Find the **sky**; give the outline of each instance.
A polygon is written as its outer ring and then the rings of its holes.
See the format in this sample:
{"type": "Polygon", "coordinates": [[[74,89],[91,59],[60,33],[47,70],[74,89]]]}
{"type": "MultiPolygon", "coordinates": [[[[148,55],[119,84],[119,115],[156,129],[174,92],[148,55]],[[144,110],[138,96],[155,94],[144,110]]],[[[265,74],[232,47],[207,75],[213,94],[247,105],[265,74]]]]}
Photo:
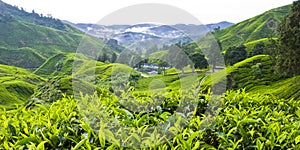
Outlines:
{"type": "MultiPolygon", "coordinates": [[[[227,21],[237,23],[255,16],[273,8],[279,7],[284,5],[291,4],[295,0],[107,0],[103,1],[99,0],[1,0],[14,6],[23,7],[27,11],[31,12],[33,9],[37,13],[41,13],[45,15],[50,14],[55,18],[70,21],[74,23],[96,23],[103,18],[112,17],[111,15],[123,8],[129,8],[132,10],[134,4],[135,5],[148,3],[163,4],[178,8],[186,12],[197,19],[204,24],[221,22],[222,21],[227,21]]],[[[170,23],[195,23],[182,19],[174,19],[176,20],[170,23]]],[[[111,22],[106,24],[120,24],[131,23],[124,21],[122,22],[111,22]]],[[[119,11],[119,13],[125,13],[126,11],[119,11]]],[[[160,12],[156,15],[163,14],[163,12],[160,12]]],[[[143,14],[137,13],[138,16],[143,14]]],[[[157,12],[155,9],[153,12],[157,12]]]]}

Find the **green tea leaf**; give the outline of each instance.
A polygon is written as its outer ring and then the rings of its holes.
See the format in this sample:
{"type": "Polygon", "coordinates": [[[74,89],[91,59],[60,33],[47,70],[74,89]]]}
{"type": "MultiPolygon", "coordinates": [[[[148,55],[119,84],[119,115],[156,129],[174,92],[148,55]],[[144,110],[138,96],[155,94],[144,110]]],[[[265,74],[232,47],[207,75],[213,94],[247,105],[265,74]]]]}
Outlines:
{"type": "Polygon", "coordinates": [[[42,141],[44,142],[39,143],[37,147],[37,150],[44,150],[45,148],[44,144],[48,142],[46,141],[42,141]]]}
{"type": "Polygon", "coordinates": [[[78,149],[85,143],[87,139],[84,139],[82,140],[76,144],[74,148],[71,149],[73,150],[77,150],[78,149]]]}
{"type": "Polygon", "coordinates": [[[295,144],[298,144],[300,141],[300,135],[298,135],[295,139],[295,144]]]}

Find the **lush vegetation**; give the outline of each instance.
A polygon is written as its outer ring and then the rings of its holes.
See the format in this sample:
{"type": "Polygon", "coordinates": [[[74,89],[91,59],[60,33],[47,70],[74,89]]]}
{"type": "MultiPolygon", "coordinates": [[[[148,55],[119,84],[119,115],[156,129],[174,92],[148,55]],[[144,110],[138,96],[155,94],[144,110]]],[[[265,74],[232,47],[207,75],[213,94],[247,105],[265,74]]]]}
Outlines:
{"type": "Polygon", "coordinates": [[[3,47],[1,47],[0,50],[0,63],[3,64],[14,66],[19,66],[17,67],[25,68],[29,70],[34,70],[40,66],[42,64],[43,64],[46,59],[44,56],[42,56],[34,49],[27,47],[20,48],[10,49],[3,47]]]}
{"type": "Polygon", "coordinates": [[[6,65],[0,65],[0,149],[130,149],[134,148],[147,149],[186,149],[190,150],[205,149],[300,149],[300,114],[299,37],[299,19],[300,1],[295,1],[292,7],[290,5],[274,9],[255,17],[223,30],[215,29],[213,33],[192,43],[179,43],[172,45],[166,45],[160,50],[156,48],[147,50],[147,56],[139,56],[119,45],[117,40],[109,39],[102,40],[89,36],[57,19],[34,12],[27,12],[20,8],[6,4],[0,0],[0,63],[6,65]],[[152,75],[140,69],[144,63],[157,64],[159,74],[152,75]],[[221,66],[226,63],[226,69],[216,70],[221,66]],[[277,35],[276,28],[280,22],[280,27],[277,35]],[[173,68],[166,70],[165,68],[170,66],[173,68]]]}
{"type": "Polygon", "coordinates": [[[224,56],[225,61],[226,65],[234,65],[234,64],[243,60],[247,58],[247,56],[246,47],[242,45],[243,46],[233,47],[229,47],[226,52],[224,56]]]}
{"type": "Polygon", "coordinates": [[[276,53],[276,60],[277,70],[284,76],[290,77],[296,75],[300,75],[300,49],[299,51],[300,44],[300,40],[299,42],[300,36],[300,11],[299,13],[300,5],[300,1],[295,1],[293,4],[291,11],[287,16],[285,19],[281,24],[279,30],[279,46],[276,53]]]}
{"type": "Polygon", "coordinates": [[[208,76],[204,83],[202,84],[202,88],[207,89],[213,86],[217,87],[221,87],[226,86],[227,90],[233,89],[237,90],[238,89],[245,88],[246,91],[252,93],[271,94],[279,98],[291,98],[300,99],[299,94],[300,88],[298,80],[299,76],[292,78],[285,79],[281,79],[279,74],[275,74],[274,72],[272,59],[267,55],[258,55],[253,57],[252,57],[228,67],[224,70],[214,73],[208,76]]]}
{"type": "Polygon", "coordinates": [[[51,57],[56,54],[63,53],[73,53],[77,52],[77,49],[80,49],[79,53],[83,53],[89,55],[94,55],[101,52],[105,52],[109,55],[116,55],[124,49],[114,41],[108,40],[106,45],[101,39],[87,35],[81,31],[75,28],[63,23],[59,20],[49,17],[45,17],[35,13],[36,12],[29,13],[17,7],[11,6],[0,1],[0,26],[1,30],[0,39],[0,62],[3,64],[15,66],[33,70],[43,64],[46,59],[51,57]]]}
{"type": "Polygon", "coordinates": [[[173,66],[175,68],[182,71],[182,73],[184,73],[186,67],[190,67],[191,71],[195,71],[197,69],[206,69],[210,66],[209,65],[208,61],[200,47],[197,43],[194,42],[190,43],[178,43],[163,47],[167,50],[158,50],[152,53],[148,56],[144,58],[140,56],[135,56],[132,62],[134,62],[134,66],[140,68],[145,63],[155,64],[159,67],[158,71],[161,72],[166,73],[165,67],[173,66]]]}
{"type": "Polygon", "coordinates": [[[31,96],[33,94],[37,84],[44,80],[42,78],[27,71],[23,69],[15,67],[3,65],[0,65],[0,85],[1,83],[0,90],[0,107],[15,107],[15,105],[24,104],[31,96]]]}
{"type": "Polygon", "coordinates": [[[268,95],[270,94],[274,96],[287,99],[292,99],[290,98],[296,99],[300,99],[300,84],[299,79],[300,81],[300,76],[297,76],[290,78],[273,82],[269,85],[259,85],[254,87],[250,90],[248,91],[251,93],[259,93],[268,95]]]}
{"type": "Polygon", "coordinates": [[[153,84],[157,84],[157,87],[151,87],[158,90],[178,90],[183,89],[182,85],[183,86],[187,85],[192,86],[196,84],[202,79],[204,75],[202,74],[197,75],[191,74],[192,75],[188,74],[183,76],[180,76],[180,74],[174,73],[167,75],[156,75],[152,77],[151,76],[146,78],[141,78],[137,81],[136,88],[137,90],[141,91],[145,91],[150,90],[149,87],[150,89],[149,85],[153,84]],[[194,80],[195,78],[196,80],[196,81],[194,80]]]}
{"type": "Polygon", "coordinates": [[[248,42],[243,45],[247,48],[246,49],[248,56],[253,56],[256,54],[252,54],[252,50],[253,52],[255,47],[260,47],[259,45],[263,44],[264,46],[263,54],[264,52],[264,54],[268,54],[270,50],[271,46],[272,45],[274,41],[278,40],[278,38],[263,38],[261,39],[256,40],[249,42],[248,42]]]}
{"type": "Polygon", "coordinates": [[[168,102],[181,101],[180,96],[169,98],[167,103],[161,103],[160,107],[148,113],[142,112],[133,113],[124,109],[117,100],[103,90],[100,97],[82,97],[81,101],[85,101],[92,98],[95,103],[88,105],[89,110],[100,113],[106,113],[106,119],[117,118],[117,122],[128,127],[128,132],[122,140],[120,138],[124,132],[121,127],[114,130],[108,120],[100,122],[97,124],[89,124],[82,113],[85,109],[81,110],[79,104],[74,99],[65,97],[58,101],[48,105],[37,104],[26,107],[19,107],[13,110],[6,111],[2,109],[1,114],[0,123],[2,127],[0,133],[1,149],[17,148],[48,149],[56,148],[77,149],[123,149],[140,144],[148,149],[150,147],[154,149],[290,149],[288,148],[298,149],[300,140],[300,124],[299,101],[291,99],[278,99],[271,96],[255,95],[248,94],[244,91],[229,91],[224,94],[227,95],[218,101],[222,104],[218,109],[218,113],[215,117],[213,123],[209,123],[209,118],[214,118],[208,114],[204,115],[203,108],[207,107],[210,100],[209,95],[203,95],[196,99],[198,103],[197,111],[194,111],[195,115],[186,125],[184,128],[180,128],[180,122],[178,120],[169,126],[162,127],[165,131],[170,133],[170,137],[166,137],[158,132],[149,132],[147,129],[160,122],[167,123],[171,121],[167,119],[175,104],[168,102]],[[95,128],[95,126],[100,126],[100,128],[95,128]],[[96,101],[99,101],[98,106],[96,101]],[[101,107],[105,109],[99,109],[101,107]]]}

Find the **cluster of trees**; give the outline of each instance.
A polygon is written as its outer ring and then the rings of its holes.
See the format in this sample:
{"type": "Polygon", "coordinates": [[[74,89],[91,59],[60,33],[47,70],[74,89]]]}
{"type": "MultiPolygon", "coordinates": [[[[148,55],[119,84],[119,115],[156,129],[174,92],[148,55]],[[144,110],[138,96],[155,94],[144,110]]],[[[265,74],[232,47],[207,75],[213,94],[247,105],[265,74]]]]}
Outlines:
{"type": "Polygon", "coordinates": [[[190,66],[193,70],[194,72],[194,69],[203,69],[208,68],[209,65],[207,56],[202,52],[199,46],[199,45],[194,42],[191,42],[183,43],[180,42],[167,47],[168,53],[159,58],[155,58],[149,61],[149,62],[157,64],[160,68],[163,68],[171,65],[172,66],[180,70],[184,73],[184,69],[186,66],[190,66]]]}
{"type": "Polygon", "coordinates": [[[190,43],[185,43],[181,45],[179,44],[174,44],[177,46],[178,50],[176,50],[176,48],[171,49],[170,53],[171,55],[172,51],[175,51],[175,58],[174,56],[170,56],[170,62],[174,62],[174,67],[182,70],[182,73],[185,73],[184,72],[183,68],[189,65],[190,65],[191,68],[196,69],[201,69],[208,68],[209,65],[207,60],[205,56],[198,45],[194,42],[190,43]]]}
{"type": "Polygon", "coordinates": [[[9,15],[2,15],[5,17],[0,17],[0,18],[4,18],[0,20],[6,19],[6,21],[14,21],[14,18],[18,18],[18,19],[33,23],[39,25],[45,26],[53,28],[60,30],[67,31],[69,28],[66,27],[65,24],[58,19],[52,18],[53,17],[49,14],[45,15],[36,13],[33,9],[31,12],[28,12],[21,7],[21,8],[4,3],[0,4],[2,5],[1,9],[5,10],[2,12],[13,12],[9,15]]]}
{"type": "MultiPolygon", "coordinates": [[[[40,14],[36,13],[33,9],[31,13],[27,13],[27,16],[31,16],[31,17],[35,19],[27,20],[29,21],[36,24],[49,27],[54,28],[60,30],[67,31],[67,29],[63,22],[62,22],[58,19],[53,18],[51,14],[47,14],[45,17],[43,14],[40,14]]],[[[31,18],[29,17],[27,17],[29,18],[31,18]]]]}
{"type": "MultiPolygon", "coordinates": [[[[107,62],[112,63],[116,62],[118,57],[116,53],[117,52],[119,53],[125,50],[126,48],[120,45],[119,44],[117,40],[113,39],[107,39],[103,42],[105,42],[105,44],[101,51],[98,55],[97,60],[103,62],[107,62]]],[[[124,63],[128,65],[130,64],[124,63]]]]}
{"type": "Polygon", "coordinates": [[[289,77],[297,75],[300,75],[300,1],[298,0],[294,2],[293,3],[290,13],[286,16],[286,17],[282,23],[280,25],[279,29],[279,33],[278,48],[277,48],[275,57],[276,63],[276,69],[279,73],[285,77],[289,77]]]}
{"type": "Polygon", "coordinates": [[[276,40],[272,39],[269,39],[265,42],[267,43],[261,42],[256,43],[249,53],[247,53],[246,48],[244,45],[236,46],[229,47],[226,51],[224,55],[224,57],[226,65],[232,65],[247,58],[262,54],[267,54],[272,56],[274,57],[277,55],[275,54],[277,47],[278,43],[276,40]]]}
{"type": "Polygon", "coordinates": [[[243,60],[247,58],[246,46],[242,45],[240,46],[229,47],[226,51],[225,56],[224,54],[225,64],[228,65],[232,65],[243,60]]]}
{"type": "Polygon", "coordinates": [[[195,42],[189,43],[183,43],[179,42],[179,43],[174,44],[167,47],[167,54],[162,54],[162,56],[158,58],[148,58],[151,59],[146,61],[149,63],[153,63],[158,65],[158,67],[163,69],[163,72],[165,72],[164,68],[170,66],[172,66],[180,70],[184,73],[184,69],[186,66],[190,66],[193,70],[194,72],[194,69],[201,69],[208,68],[208,62],[205,56],[201,51],[199,47],[195,42]]]}
{"type": "Polygon", "coordinates": [[[106,52],[100,52],[98,57],[97,60],[103,62],[109,63],[113,63],[116,62],[117,58],[117,54],[114,52],[113,52],[110,54],[109,54],[106,52]]]}
{"type": "MultiPolygon", "coordinates": [[[[208,68],[209,65],[207,59],[203,53],[201,51],[199,47],[196,43],[192,42],[194,43],[177,43],[169,46],[165,46],[167,53],[165,53],[153,58],[153,57],[146,56],[146,59],[141,56],[129,51],[126,51],[122,52],[122,53],[118,59],[118,62],[121,63],[126,64],[132,67],[136,67],[141,69],[142,65],[146,63],[151,64],[156,64],[158,67],[159,72],[161,72],[165,73],[165,68],[171,66],[176,68],[177,69],[182,70],[182,73],[184,73],[184,69],[187,65],[194,69],[201,69],[208,68]]],[[[101,53],[99,59],[97,60],[102,61],[106,61],[107,57],[105,53],[101,53]]]]}

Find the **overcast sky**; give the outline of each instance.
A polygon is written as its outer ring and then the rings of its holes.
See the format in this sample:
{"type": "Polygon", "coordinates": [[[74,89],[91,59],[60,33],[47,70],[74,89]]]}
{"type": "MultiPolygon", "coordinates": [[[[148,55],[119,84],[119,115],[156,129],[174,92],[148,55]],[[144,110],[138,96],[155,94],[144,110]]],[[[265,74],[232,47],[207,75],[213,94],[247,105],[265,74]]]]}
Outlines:
{"type": "MultiPolygon", "coordinates": [[[[185,11],[197,18],[200,22],[205,24],[212,23],[216,23],[222,21],[227,21],[235,23],[248,19],[275,7],[279,7],[285,5],[290,4],[295,0],[103,0],[105,1],[97,0],[1,0],[7,3],[12,5],[16,5],[25,9],[25,10],[30,12],[34,9],[36,13],[41,13],[45,15],[50,14],[54,17],[63,20],[67,20],[76,23],[96,23],[104,17],[122,8],[138,4],[149,3],[158,3],[165,4],[177,7],[185,11]]],[[[180,23],[187,23],[185,22],[177,22],[180,23]]]]}

